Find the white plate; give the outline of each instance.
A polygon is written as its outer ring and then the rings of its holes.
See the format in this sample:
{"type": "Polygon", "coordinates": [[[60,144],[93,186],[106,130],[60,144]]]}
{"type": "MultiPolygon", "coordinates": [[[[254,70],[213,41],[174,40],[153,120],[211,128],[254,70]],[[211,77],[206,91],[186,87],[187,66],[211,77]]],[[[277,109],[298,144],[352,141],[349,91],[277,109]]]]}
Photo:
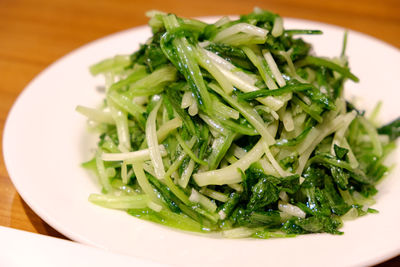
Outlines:
{"type": "MultiPolygon", "coordinates": [[[[400,173],[398,168],[380,184],[376,207],[380,214],[372,214],[344,224],[344,235],[315,234],[286,239],[255,240],[251,239],[231,240],[207,237],[170,229],[159,225],[137,219],[119,211],[106,209],[93,205],[87,201],[88,194],[100,191],[96,180],[85,170],[80,167],[80,163],[90,158],[96,139],[86,131],[86,120],[74,110],[77,105],[97,106],[104,96],[95,90],[96,85],[102,85],[102,80],[90,76],[87,67],[106,57],[133,52],[151,35],[148,27],[139,27],[103,38],[74,51],[56,62],[45,70],[32,81],[18,98],[9,115],[4,132],[4,156],[9,174],[20,195],[37,214],[58,231],[76,241],[117,252],[176,266],[244,266],[268,265],[273,266],[341,266],[370,265],[400,254],[400,214],[398,206],[400,202],[400,173]]],[[[357,32],[350,32],[348,43],[351,69],[361,80],[359,84],[347,83],[347,92],[361,97],[366,107],[372,108],[379,99],[384,101],[382,120],[386,122],[397,117],[400,79],[400,52],[387,44],[357,32]]],[[[328,56],[339,55],[342,43],[343,29],[329,25],[299,20],[288,19],[284,22],[287,28],[322,29],[325,35],[306,37],[314,43],[317,54],[328,56]]],[[[393,157],[399,159],[399,149],[393,157]]]]}
{"type": "Polygon", "coordinates": [[[109,252],[96,248],[61,239],[18,230],[6,227],[0,226],[0,251],[2,252],[0,258],[0,266],[15,267],[31,266],[50,267],[72,267],[81,267],[94,266],[99,267],[122,266],[159,267],[163,267],[164,265],[151,262],[147,260],[142,260],[131,257],[109,252]]]}

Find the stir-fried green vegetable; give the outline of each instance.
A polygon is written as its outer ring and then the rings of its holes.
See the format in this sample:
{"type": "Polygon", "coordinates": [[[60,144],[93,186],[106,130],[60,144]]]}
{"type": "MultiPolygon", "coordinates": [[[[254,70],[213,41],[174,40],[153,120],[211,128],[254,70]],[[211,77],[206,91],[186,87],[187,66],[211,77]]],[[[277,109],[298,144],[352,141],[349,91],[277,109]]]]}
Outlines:
{"type": "Polygon", "coordinates": [[[255,8],[254,12],[234,20],[224,17],[212,24],[160,12],[149,12],[153,36],[130,56],[115,56],[92,66],[90,70],[93,75],[102,74],[107,77],[105,103],[99,110],[81,106],[76,109],[93,122],[101,133],[95,158],[83,165],[97,173],[104,194],[93,194],[88,198],[91,202],[109,208],[124,210],[136,217],[185,230],[202,232],[221,231],[225,237],[246,237],[267,238],[319,232],[339,234],[342,221],[377,211],[369,207],[374,203],[373,197],[377,192],[375,186],[389,170],[382,162],[394,146],[399,133],[399,119],[379,129],[343,98],[344,82],[349,79],[357,83],[358,78],[350,72],[344,47],[340,56],[332,59],[311,55],[311,45],[295,37],[301,34],[322,34],[320,30],[284,29],[282,18],[271,12],[255,8]]]}

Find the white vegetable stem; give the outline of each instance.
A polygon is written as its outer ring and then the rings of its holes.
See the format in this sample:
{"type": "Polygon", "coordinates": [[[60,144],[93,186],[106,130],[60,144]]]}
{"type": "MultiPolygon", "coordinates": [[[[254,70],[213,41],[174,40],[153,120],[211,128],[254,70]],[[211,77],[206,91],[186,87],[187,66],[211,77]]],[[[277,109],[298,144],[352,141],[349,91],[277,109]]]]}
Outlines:
{"type": "Polygon", "coordinates": [[[249,47],[243,45],[242,49],[249,59],[258,70],[265,83],[270,90],[276,89],[278,88],[271,76],[267,73],[267,68],[263,62],[264,61],[258,47],[253,49],[249,47]]]}
{"type": "Polygon", "coordinates": [[[306,81],[300,77],[297,73],[294,65],[292,60],[291,59],[290,55],[292,51],[292,48],[287,51],[279,51],[279,54],[284,57],[287,62],[288,66],[292,76],[302,83],[307,83],[307,81],[306,81]]]}
{"type": "Polygon", "coordinates": [[[274,21],[274,24],[272,29],[271,34],[273,37],[277,37],[281,35],[282,35],[283,31],[283,19],[281,17],[277,16],[274,21]]]}
{"type": "Polygon", "coordinates": [[[174,130],[182,126],[182,122],[180,118],[178,117],[175,118],[170,120],[164,123],[157,131],[157,137],[158,143],[160,143],[174,130]]]}
{"type": "MultiPolygon", "coordinates": [[[[243,92],[252,92],[260,89],[254,85],[257,81],[257,79],[251,76],[240,70],[232,64],[224,59],[213,53],[204,49],[203,50],[206,56],[208,56],[211,61],[226,78],[233,85],[243,92]]],[[[257,102],[258,101],[275,111],[282,107],[285,102],[281,100],[277,97],[267,96],[269,97],[257,98],[257,102]]],[[[230,89],[223,89],[229,94],[230,89]]],[[[222,84],[218,81],[222,85],[222,84]]]]}
{"type": "Polygon", "coordinates": [[[250,88],[247,90],[252,91],[259,89],[253,85],[256,83],[257,79],[249,75],[242,71],[238,70],[238,68],[228,61],[214,53],[204,49],[202,51],[217,67],[233,85],[238,86],[245,88],[250,88]]]}
{"type": "MultiPolygon", "coordinates": [[[[179,155],[172,164],[169,168],[165,175],[166,177],[170,177],[179,167],[182,163],[184,159],[187,155],[185,151],[182,150],[179,155]]],[[[192,138],[187,144],[190,149],[193,147],[196,141],[196,137],[192,137],[192,138]]]]}
{"type": "Polygon", "coordinates": [[[184,109],[185,109],[192,105],[195,101],[194,96],[193,98],[193,93],[190,91],[186,91],[183,95],[181,104],[181,108],[184,109]]]}
{"type": "Polygon", "coordinates": [[[188,112],[190,116],[194,116],[198,114],[198,107],[197,102],[195,102],[191,104],[188,109],[188,112]]]}
{"type": "Polygon", "coordinates": [[[293,131],[294,129],[294,123],[293,118],[291,113],[291,109],[286,107],[286,103],[285,106],[281,108],[278,112],[279,115],[286,131],[289,132],[293,131]]]}
{"type": "Polygon", "coordinates": [[[182,175],[178,181],[178,183],[181,187],[186,188],[187,185],[193,172],[195,165],[195,163],[193,159],[190,159],[190,160],[187,166],[182,173],[182,175]]]}
{"type": "Polygon", "coordinates": [[[238,228],[231,229],[223,231],[223,236],[227,238],[243,238],[251,236],[251,235],[257,231],[257,229],[253,228],[242,227],[238,227],[238,228]]]}
{"type": "Polygon", "coordinates": [[[268,145],[271,145],[275,143],[275,140],[269,132],[266,127],[264,122],[257,112],[252,108],[248,106],[246,106],[240,103],[235,99],[223,93],[223,92],[217,85],[213,84],[209,84],[209,87],[222,96],[225,100],[229,102],[229,104],[238,110],[250,123],[265,140],[267,141],[268,145]]]}
{"type": "Polygon", "coordinates": [[[268,65],[271,70],[272,74],[273,74],[275,79],[280,87],[282,87],[286,85],[286,83],[282,76],[281,72],[280,72],[278,67],[270,52],[267,50],[262,50],[263,55],[268,65]]]}
{"type": "Polygon", "coordinates": [[[296,206],[285,202],[279,201],[278,204],[278,209],[291,215],[297,217],[301,218],[305,218],[306,217],[306,213],[298,207],[296,206]]]}
{"type": "Polygon", "coordinates": [[[224,168],[201,173],[197,173],[193,175],[194,179],[199,186],[203,186],[212,184],[217,185],[229,184],[238,183],[242,181],[241,174],[238,169],[245,171],[251,164],[257,161],[261,158],[264,153],[263,140],[261,139],[248,153],[235,163],[224,168]]]}
{"type": "MultiPolygon", "coordinates": [[[[150,159],[150,150],[148,149],[142,149],[144,150],[133,151],[135,152],[115,153],[107,153],[103,152],[101,155],[101,159],[105,161],[121,161],[125,160],[129,163],[131,163],[137,161],[145,161],[150,159]]],[[[160,155],[164,156],[168,155],[163,145],[159,145],[160,155]]]]}
{"type": "Polygon", "coordinates": [[[364,128],[368,134],[370,138],[371,142],[373,146],[373,152],[376,156],[381,157],[383,152],[381,143],[379,140],[378,134],[376,130],[372,124],[365,118],[360,116],[359,121],[364,128]]]}
{"type": "Polygon", "coordinates": [[[125,152],[131,151],[130,135],[129,131],[127,113],[123,111],[118,109],[112,102],[113,101],[107,101],[111,112],[112,118],[114,119],[117,130],[118,137],[119,143],[118,147],[120,151],[125,152]]]}
{"type": "Polygon", "coordinates": [[[135,175],[140,186],[144,193],[148,195],[151,201],[157,204],[161,205],[162,203],[158,197],[157,196],[152,186],[149,182],[144,172],[143,166],[143,162],[136,162],[132,164],[132,165],[135,175]]]}
{"type": "Polygon", "coordinates": [[[164,177],[165,173],[164,165],[162,161],[162,157],[159,146],[157,137],[156,128],[156,121],[157,113],[159,109],[162,102],[160,99],[159,101],[150,113],[147,120],[146,125],[146,139],[148,147],[150,154],[150,158],[154,168],[156,176],[156,178],[161,179],[164,177]]]}
{"type": "Polygon", "coordinates": [[[117,196],[98,194],[91,194],[89,197],[89,201],[95,204],[105,207],[115,209],[119,209],[123,210],[130,209],[136,209],[145,208],[147,204],[148,200],[148,196],[146,195],[121,196],[117,196]]]}
{"type": "Polygon", "coordinates": [[[200,193],[204,194],[205,195],[221,202],[227,202],[229,199],[229,197],[225,194],[208,188],[204,187],[202,189],[201,187],[200,193]]]}
{"type": "Polygon", "coordinates": [[[200,66],[207,70],[216,79],[220,86],[224,89],[226,93],[231,93],[234,89],[232,83],[225,76],[217,65],[215,61],[213,62],[206,52],[210,52],[198,46],[194,51],[196,52],[196,57],[200,66]]]}
{"type": "Polygon", "coordinates": [[[96,165],[99,176],[99,181],[102,186],[106,192],[110,192],[112,188],[109,181],[104,164],[103,160],[101,158],[101,149],[99,149],[96,154],[96,158],[95,156],[96,161],[96,165]]]}
{"type": "Polygon", "coordinates": [[[113,124],[115,123],[110,113],[102,110],[96,109],[78,105],[76,108],[76,112],[77,111],[88,118],[90,120],[101,123],[113,124]]]}
{"type": "MultiPolygon", "coordinates": [[[[319,143],[327,136],[335,132],[341,128],[349,120],[353,120],[355,116],[354,111],[338,116],[332,120],[328,118],[325,118],[323,123],[318,125],[311,130],[303,142],[299,144],[296,148],[297,151],[300,155],[299,161],[299,165],[296,171],[297,174],[301,174],[312,152],[319,143]]],[[[330,117],[329,115],[333,113],[328,113],[326,117],[330,117]]]]}
{"type": "Polygon", "coordinates": [[[128,183],[128,178],[127,165],[126,161],[123,161],[121,167],[121,178],[123,183],[126,184],[128,183]]]}
{"type": "Polygon", "coordinates": [[[259,161],[259,162],[261,165],[262,169],[263,169],[265,174],[275,176],[279,176],[279,174],[269,161],[268,161],[266,157],[262,157],[259,161]]]}
{"type": "Polygon", "coordinates": [[[286,171],[282,169],[282,168],[277,161],[276,161],[269,148],[268,143],[267,143],[263,140],[261,140],[263,143],[265,155],[266,157],[270,162],[274,168],[279,174],[281,177],[288,176],[292,175],[292,173],[286,171]]]}
{"type": "Polygon", "coordinates": [[[249,24],[245,23],[238,23],[221,31],[214,37],[213,41],[216,42],[222,42],[229,37],[239,33],[245,33],[253,36],[257,36],[263,38],[267,37],[268,31],[268,30],[249,24]]]}
{"type": "Polygon", "coordinates": [[[162,210],[162,206],[150,200],[147,202],[147,206],[151,209],[157,212],[160,212],[162,210]]]}
{"type": "Polygon", "coordinates": [[[354,118],[346,120],[345,124],[335,133],[332,143],[331,148],[331,154],[334,155],[334,145],[339,145],[337,146],[343,147],[349,150],[348,155],[350,166],[353,168],[357,168],[359,164],[358,161],[355,156],[345,137],[345,134],[349,126],[353,120],[355,118],[356,114],[354,112],[354,118]]]}
{"type": "Polygon", "coordinates": [[[216,204],[206,197],[197,191],[193,188],[192,189],[191,194],[189,198],[189,200],[193,202],[194,203],[198,203],[208,211],[211,212],[215,212],[217,208],[216,204]]]}

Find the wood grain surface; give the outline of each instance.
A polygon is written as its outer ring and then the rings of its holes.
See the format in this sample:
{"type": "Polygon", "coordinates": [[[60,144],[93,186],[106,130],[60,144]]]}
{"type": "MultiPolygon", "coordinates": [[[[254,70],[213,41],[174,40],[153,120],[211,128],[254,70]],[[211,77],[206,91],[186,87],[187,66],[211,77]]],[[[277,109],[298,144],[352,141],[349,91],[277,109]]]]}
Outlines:
{"type": "MultiPolygon", "coordinates": [[[[380,39],[400,49],[400,0],[338,0],[334,1],[300,0],[203,0],[199,1],[161,0],[148,0],[144,1],[124,0],[109,1],[99,0],[0,0],[0,134],[2,138],[6,117],[14,101],[27,84],[47,66],[62,56],[86,43],[115,32],[148,23],[144,14],[147,10],[156,9],[188,17],[248,13],[256,6],[274,11],[285,17],[303,18],[337,25],[362,32],[380,39]]],[[[0,225],[56,237],[65,238],[36,215],[21,198],[13,186],[5,167],[3,153],[0,155],[0,225]]],[[[400,266],[400,256],[378,266],[400,266]]]]}

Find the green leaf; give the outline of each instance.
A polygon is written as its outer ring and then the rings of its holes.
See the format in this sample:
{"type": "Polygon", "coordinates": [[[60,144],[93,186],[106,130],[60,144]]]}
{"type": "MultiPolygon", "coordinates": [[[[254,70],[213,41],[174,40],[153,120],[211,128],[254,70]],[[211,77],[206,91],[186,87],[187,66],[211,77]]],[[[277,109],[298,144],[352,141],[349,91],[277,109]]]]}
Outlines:
{"type": "Polygon", "coordinates": [[[257,184],[252,187],[250,199],[247,205],[247,208],[251,210],[257,210],[277,201],[279,198],[279,189],[269,181],[268,177],[264,177],[257,182],[257,184]]]}
{"type": "Polygon", "coordinates": [[[334,145],[334,151],[337,158],[342,160],[343,159],[344,159],[349,151],[348,149],[338,146],[335,143],[334,145]]]}
{"type": "Polygon", "coordinates": [[[343,67],[335,63],[330,60],[324,58],[311,56],[307,56],[306,58],[301,61],[297,62],[297,66],[313,65],[318,66],[323,66],[328,68],[339,73],[344,76],[358,83],[359,79],[359,78],[349,71],[349,68],[345,67],[343,67]]]}
{"type": "Polygon", "coordinates": [[[388,135],[391,141],[393,141],[397,139],[400,135],[400,117],[379,128],[378,129],[378,133],[388,135]]]}

